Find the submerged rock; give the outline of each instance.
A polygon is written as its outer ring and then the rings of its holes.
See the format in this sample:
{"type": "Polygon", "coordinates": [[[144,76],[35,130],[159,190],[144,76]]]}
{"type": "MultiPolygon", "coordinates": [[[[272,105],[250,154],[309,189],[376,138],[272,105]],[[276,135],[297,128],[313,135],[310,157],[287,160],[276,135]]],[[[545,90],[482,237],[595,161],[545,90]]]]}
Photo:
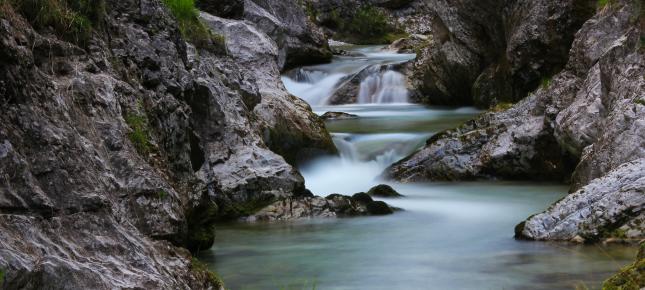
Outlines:
{"type": "Polygon", "coordinates": [[[343,112],[333,112],[329,111],[331,112],[327,112],[322,115],[321,114],[321,119],[328,121],[335,120],[340,120],[355,119],[359,117],[356,115],[343,112]]]}
{"type": "Polygon", "coordinates": [[[403,195],[400,194],[394,190],[391,186],[383,184],[374,187],[370,189],[367,193],[368,195],[372,196],[390,198],[402,197],[403,195]]]}

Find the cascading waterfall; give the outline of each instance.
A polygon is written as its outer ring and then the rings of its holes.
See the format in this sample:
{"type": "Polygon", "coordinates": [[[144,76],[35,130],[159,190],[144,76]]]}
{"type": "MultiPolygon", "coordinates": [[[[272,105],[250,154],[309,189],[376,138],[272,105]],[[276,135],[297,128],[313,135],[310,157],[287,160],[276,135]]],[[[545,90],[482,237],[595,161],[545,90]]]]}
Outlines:
{"type": "Polygon", "coordinates": [[[305,100],[311,105],[322,105],[326,104],[336,88],[337,84],[348,75],[341,73],[329,73],[322,71],[299,69],[296,73],[294,79],[284,76],[283,75],[282,80],[287,90],[293,94],[305,100]]]}
{"type": "Polygon", "coordinates": [[[379,66],[376,66],[368,68],[369,75],[361,82],[357,100],[359,104],[386,103],[408,103],[408,91],[406,85],[406,80],[404,75],[389,68],[385,72],[380,72],[379,66]]]}

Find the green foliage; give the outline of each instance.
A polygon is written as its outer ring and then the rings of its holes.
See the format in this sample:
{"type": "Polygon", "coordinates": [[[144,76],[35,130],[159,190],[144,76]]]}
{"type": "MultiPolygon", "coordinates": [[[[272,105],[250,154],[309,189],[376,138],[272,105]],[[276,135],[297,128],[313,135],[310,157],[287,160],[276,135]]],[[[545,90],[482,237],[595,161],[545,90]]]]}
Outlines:
{"type": "Polygon", "coordinates": [[[544,89],[548,88],[551,82],[551,78],[549,77],[543,77],[541,81],[541,87],[544,89]]]}
{"type": "Polygon", "coordinates": [[[641,105],[645,106],[645,99],[638,99],[634,101],[635,103],[641,105]]]}
{"type": "Polygon", "coordinates": [[[601,9],[608,5],[611,5],[616,1],[612,0],[597,0],[596,4],[597,8],[597,9],[601,9]]]}
{"type": "Polygon", "coordinates": [[[151,152],[153,147],[150,141],[149,130],[147,122],[147,118],[143,115],[133,114],[128,114],[125,118],[126,122],[132,131],[128,133],[128,137],[134,146],[138,153],[143,156],[147,156],[151,152]]]}
{"type": "Polygon", "coordinates": [[[490,109],[493,112],[498,112],[505,111],[511,108],[514,104],[509,102],[501,102],[497,104],[494,107],[490,109]]]}
{"type": "Polygon", "coordinates": [[[386,15],[380,10],[371,6],[364,6],[356,11],[350,20],[346,21],[341,17],[338,11],[334,10],[329,14],[327,18],[323,20],[321,24],[338,31],[337,37],[342,40],[358,44],[381,44],[390,43],[401,38],[408,37],[407,33],[404,32],[390,24],[386,15]]]}
{"type": "Polygon", "coordinates": [[[641,259],[638,261],[622,269],[619,273],[605,281],[602,288],[604,290],[635,290],[642,289],[645,285],[645,259],[641,259]]]}
{"type": "Polygon", "coordinates": [[[93,0],[0,0],[1,2],[9,4],[31,24],[36,29],[52,28],[56,34],[66,40],[70,41],[83,45],[88,41],[92,33],[93,27],[100,26],[103,21],[105,13],[105,0],[91,1],[93,0]]]}
{"type": "Polygon", "coordinates": [[[4,270],[0,269],[0,285],[1,287],[4,281],[4,278],[5,274],[4,270]]]}
{"type": "Polygon", "coordinates": [[[158,193],[159,200],[160,199],[164,199],[168,196],[168,192],[164,190],[160,190],[158,193]]]}
{"type": "Polygon", "coordinates": [[[224,51],[225,41],[224,37],[214,33],[199,19],[198,10],[196,9],[194,0],[163,0],[164,3],[169,9],[177,21],[181,33],[184,38],[198,47],[203,48],[212,49],[216,51],[224,51]]]}
{"type": "Polygon", "coordinates": [[[200,261],[197,258],[193,257],[191,259],[191,268],[193,271],[206,276],[207,280],[215,287],[215,289],[223,288],[225,286],[224,285],[223,281],[219,278],[217,274],[210,270],[206,264],[200,261]]]}

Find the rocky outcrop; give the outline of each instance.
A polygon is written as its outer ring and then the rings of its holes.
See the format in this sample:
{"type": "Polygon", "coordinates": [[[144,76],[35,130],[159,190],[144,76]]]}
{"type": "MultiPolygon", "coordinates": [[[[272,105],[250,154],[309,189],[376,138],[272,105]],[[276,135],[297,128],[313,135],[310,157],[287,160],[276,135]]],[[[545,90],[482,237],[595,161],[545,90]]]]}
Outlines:
{"type": "Polygon", "coordinates": [[[567,54],[575,33],[586,19],[592,15],[594,2],[581,0],[571,1],[462,1],[458,3],[439,0],[428,3],[432,35],[432,41],[422,49],[413,74],[413,81],[427,103],[439,105],[460,105],[473,104],[483,107],[502,102],[515,101],[522,99],[541,84],[542,79],[547,78],[562,69],[567,61],[567,54]]]}
{"type": "Polygon", "coordinates": [[[326,197],[311,196],[307,197],[292,198],[288,198],[275,202],[252,215],[244,218],[245,221],[253,222],[258,221],[275,221],[294,220],[310,218],[323,218],[346,217],[372,215],[383,215],[392,214],[395,210],[382,201],[375,201],[368,195],[364,193],[358,193],[351,197],[338,194],[333,194],[326,197]]]}
{"type": "MultiPolygon", "coordinates": [[[[612,3],[583,25],[577,34],[565,69],[537,91],[507,110],[488,112],[456,129],[446,131],[431,138],[423,149],[389,168],[385,174],[400,181],[481,179],[485,178],[561,180],[572,175],[572,192],[582,190],[588,183],[591,188],[559,203],[558,210],[566,207],[575,223],[567,220],[567,227],[557,230],[564,231],[552,236],[527,233],[523,236],[541,239],[571,238],[582,232],[599,234],[612,229],[642,227],[642,223],[632,225],[631,220],[638,220],[641,211],[631,205],[620,203],[611,209],[611,217],[592,214],[586,211],[596,206],[602,208],[612,201],[616,201],[634,186],[636,195],[643,191],[626,179],[619,179],[615,185],[609,184],[617,179],[609,173],[624,165],[634,172],[642,172],[642,162],[629,163],[645,156],[645,137],[641,134],[645,129],[645,107],[641,101],[645,91],[645,62],[640,38],[643,32],[639,21],[643,18],[639,1],[625,1],[612,3]],[[576,208],[573,203],[585,199],[587,209],[576,208]],[[604,188],[594,183],[607,184],[604,188]],[[597,205],[599,199],[606,199],[597,205]]],[[[553,218],[560,213],[545,214],[530,218],[531,224],[540,224],[548,228],[564,217],[553,218]]],[[[640,199],[631,200],[643,203],[640,199]]]]}
{"type": "Polygon", "coordinates": [[[645,157],[635,161],[626,163],[604,176],[595,180],[551,206],[547,211],[533,216],[516,228],[516,236],[523,239],[542,240],[586,241],[590,242],[613,238],[636,241],[645,237],[645,193],[645,157]]]}
{"type": "Polygon", "coordinates": [[[318,27],[311,22],[303,7],[299,5],[296,0],[244,0],[244,19],[253,22],[257,28],[264,32],[276,42],[278,46],[278,65],[281,70],[285,70],[300,65],[312,64],[331,61],[332,53],[328,46],[326,37],[318,27]]]}
{"type": "Polygon", "coordinates": [[[385,184],[383,184],[375,186],[368,191],[367,194],[371,196],[387,198],[396,198],[404,196],[400,194],[396,191],[390,186],[385,184]]]}
{"type": "Polygon", "coordinates": [[[162,1],[106,0],[102,22],[95,23],[88,41],[77,44],[64,41],[49,30],[37,31],[5,1],[0,6],[0,145],[0,268],[9,288],[37,288],[52,285],[65,289],[92,288],[216,289],[222,286],[212,274],[197,266],[183,246],[195,252],[210,247],[214,238],[213,224],[217,219],[238,217],[247,214],[248,205],[267,204],[276,199],[306,194],[303,177],[286,161],[315,152],[336,152],[322,122],[304,102],[288,94],[279,80],[278,49],[274,41],[250,24],[203,14],[204,21],[226,40],[229,55],[220,54],[218,49],[198,48],[184,41],[177,25],[162,1]]]}

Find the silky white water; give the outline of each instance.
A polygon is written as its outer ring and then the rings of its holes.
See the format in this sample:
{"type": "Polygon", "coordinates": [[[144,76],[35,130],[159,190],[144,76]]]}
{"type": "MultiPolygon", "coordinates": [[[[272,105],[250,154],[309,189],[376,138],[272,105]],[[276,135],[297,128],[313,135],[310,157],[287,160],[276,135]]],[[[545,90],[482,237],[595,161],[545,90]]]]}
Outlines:
{"type": "MultiPolygon", "coordinates": [[[[385,200],[390,204],[404,210],[389,216],[334,219],[314,219],[305,221],[249,224],[238,223],[218,225],[215,246],[199,258],[221,275],[228,289],[330,289],[334,290],[453,289],[478,290],[483,289],[552,290],[581,288],[598,289],[602,281],[633,259],[636,253],[632,248],[620,246],[594,246],[518,241],[513,238],[515,225],[531,215],[543,210],[566,194],[568,186],[555,184],[504,182],[470,182],[401,184],[389,182],[405,198],[385,200]]],[[[331,121],[325,122],[341,154],[337,157],[328,157],[313,161],[300,168],[308,188],[320,196],[333,193],[350,194],[363,191],[385,181],[378,179],[384,168],[421,147],[429,137],[443,130],[455,127],[481,113],[473,108],[446,108],[387,103],[383,104],[354,104],[339,106],[324,106],[312,104],[314,112],[320,115],[328,111],[339,111],[359,115],[357,119],[331,121]]],[[[300,79],[309,78],[313,83],[301,92],[317,91],[316,85],[329,75],[311,74],[300,79]]],[[[350,68],[356,66],[353,59],[338,59],[328,66],[350,68]]],[[[284,84],[295,94],[299,87],[289,83],[284,84]]]]}

